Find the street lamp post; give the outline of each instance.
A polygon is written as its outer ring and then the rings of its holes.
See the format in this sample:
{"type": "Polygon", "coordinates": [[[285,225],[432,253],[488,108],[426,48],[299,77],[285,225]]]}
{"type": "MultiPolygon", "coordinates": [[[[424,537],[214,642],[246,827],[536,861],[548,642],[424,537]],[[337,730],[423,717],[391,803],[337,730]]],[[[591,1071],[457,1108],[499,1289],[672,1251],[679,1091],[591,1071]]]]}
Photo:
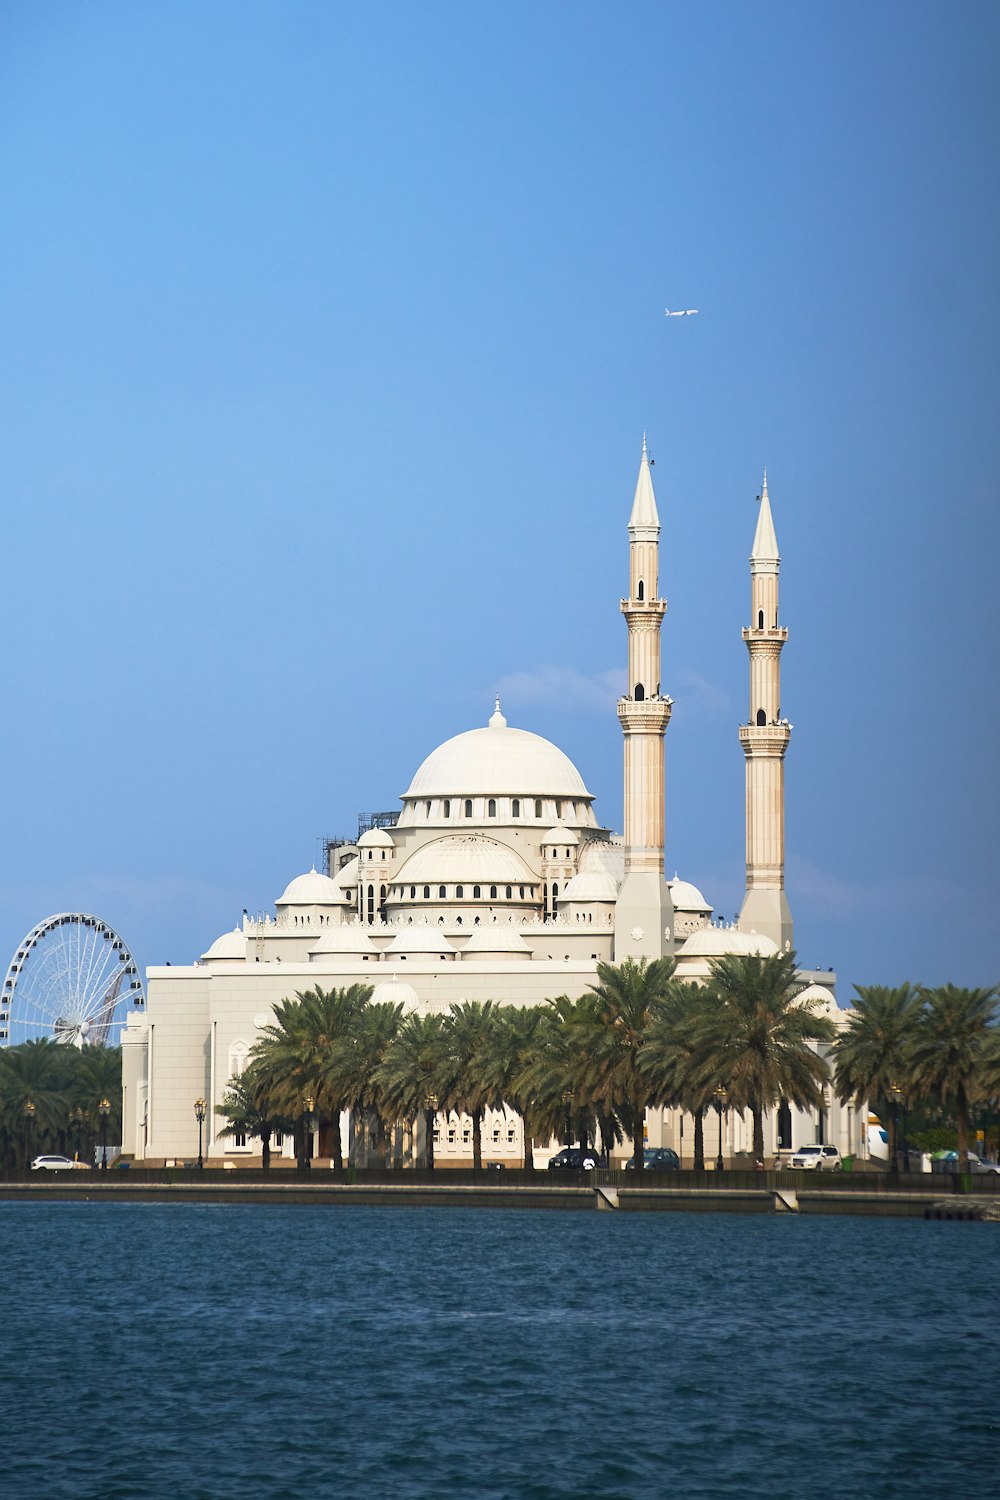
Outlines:
{"type": "Polygon", "coordinates": [[[107,1172],[107,1136],[108,1120],[111,1110],[111,1105],[107,1098],[102,1098],[98,1106],[101,1123],[101,1172],[107,1172]]]}
{"type": "Polygon", "coordinates": [[[714,1090],[714,1101],[718,1116],[719,1129],[718,1146],[718,1153],[716,1161],[716,1170],[720,1172],[724,1170],[723,1131],[723,1121],[728,1099],[727,1090],[721,1086],[714,1090]]]}
{"type": "Polygon", "coordinates": [[[887,1091],[892,1113],[892,1138],[891,1178],[894,1184],[898,1184],[899,1174],[898,1149],[898,1115],[899,1105],[903,1098],[903,1092],[897,1083],[892,1083],[887,1091]]]}
{"type": "Polygon", "coordinates": [[[434,1123],[438,1108],[438,1096],[433,1093],[428,1093],[425,1098],[425,1156],[427,1169],[431,1171],[434,1167],[434,1123]]]}
{"type": "Polygon", "coordinates": [[[198,1156],[197,1165],[199,1170],[203,1170],[204,1165],[203,1148],[203,1129],[207,1111],[205,1098],[199,1098],[194,1105],[194,1110],[198,1125],[198,1156]]]}
{"type": "Polygon", "coordinates": [[[311,1140],[314,1105],[314,1097],[308,1094],[304,1099],[300,1120],[300,1148],[298,1162],[298,1170],[301,1175],[307,1174],[311,1169],[311,1140]]]}
{"type": "Polygon", "coordinates": [[[36,1109],[34,1102],[30,1098],[23,1104],[23,1112],[25,1123],[25,1169],[29,1171],[31,1163],[31,1146],[32,1130],[36,1109]]]}

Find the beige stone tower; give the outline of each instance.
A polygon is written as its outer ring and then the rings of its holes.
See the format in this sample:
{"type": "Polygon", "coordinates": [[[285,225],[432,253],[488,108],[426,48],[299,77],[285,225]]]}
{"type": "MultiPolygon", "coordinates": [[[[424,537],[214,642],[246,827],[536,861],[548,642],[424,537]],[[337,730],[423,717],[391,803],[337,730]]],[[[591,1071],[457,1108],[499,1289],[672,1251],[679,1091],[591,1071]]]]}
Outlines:
{"type": "Polygon", "coordinates": [[[667,604],[658,594],[659,523],[645,438],[629,526],[630,552],[630,596],[620,602],[628,627],[628,691],[618,704],[618,714],[624,734],[624,811],[625,875],[615,911],[615,958],[657,958],[673,950],[673,908],[664,873],[664,738],[673,700],[661,694],[660,631],[667,604]]]}
{"type": "Polygon", "coordinates": [[[784,886],[784,761],[792,726],[780,714],[780,656],[789,632],[779,625],[778,590],[780,559],[770,506],[765,472],[756,530],[751,555],[751,626],[742,632],[750,657],[750,717],[739,731],[746,767],[746,892],[739,919],[740,929],[765,934],[781,948],[793,945],[792,919],[784,886]]]}

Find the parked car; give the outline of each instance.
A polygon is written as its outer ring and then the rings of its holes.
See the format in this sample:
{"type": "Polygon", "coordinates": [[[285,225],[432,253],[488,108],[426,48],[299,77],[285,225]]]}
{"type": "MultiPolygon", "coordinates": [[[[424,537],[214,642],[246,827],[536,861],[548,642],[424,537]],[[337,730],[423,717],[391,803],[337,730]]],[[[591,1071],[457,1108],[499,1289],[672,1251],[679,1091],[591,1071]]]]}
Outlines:
{"type": "Polygon", "coordinates": [[[548,1161],[548,1170],[566,1169],[571,1170],[592,1170],[596,1167],[606,1165],[606,1157],[601,1156],[594,1148],[565,1147],[548,1161]]]}
{"type": "Polygon", "coordinates": [[[41,1171],[89,1170],[88,1164],[76,1161],[63,1155],[50,1154],[37,1156],[31,1163],[31,1171],[41,1171]]]}
{"type": "MultiPolygon", "coordinates": [[[[644,1169],[657,1171],[672,1170],[680,1170],[680,1161],[676,1152],[669,1148],[654,1148],[646,1147],[643,1152],[644,1169]]],[[[636,1159],[634,1155],[625,1164],[625,1170],[635,1169],[636,1159]]]]}
{"type": "MultiPolygon", "coordinates": [[[[968,1171],[972,1174],[1000,1175],[1000,1165],[994,1162],[982,1158],[976,1153],[970,1150],[967,1154],[968,1158],[968,1171]]],[[[937,1159],[944,1162],[944,1170],[951,1171],[957,1171],[958,1163],[958,1152],[949,1152],[937,1159]]]]}
{"type": "Polygon", "coordinates": [[[792,1168],[822,1170],[842,1170],[842,1161],[839,1149],[833,1146],[821,1144],[813,1144],[800,1147],[793,1154],[787,1165],[792,1168]]]}

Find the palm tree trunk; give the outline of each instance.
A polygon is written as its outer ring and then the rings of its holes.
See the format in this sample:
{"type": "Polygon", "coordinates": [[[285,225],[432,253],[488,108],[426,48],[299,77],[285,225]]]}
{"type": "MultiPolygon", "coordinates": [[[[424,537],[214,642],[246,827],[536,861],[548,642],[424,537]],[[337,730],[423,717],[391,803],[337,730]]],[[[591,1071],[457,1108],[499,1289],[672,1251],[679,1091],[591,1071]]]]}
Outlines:
{"type": "Polygon", "coordinates": [[[522,1114],[523,1169],[530,1172],[534,1172],[534,1162],[533,1155],[534,1137],[528,1132],[527,1121],[522,1114]]]}
{"type": "Polygon", "coordinates": [[[704,1157],[704,1117],[702,1107],[694,1110],[694,1157],[693,1166],[696,1171],[704,1171],[705,1164],[704,1157]]]}
{"type": "Polygon", "coordinates": [[[482,1130],[483,1110],[479,1108],[472,1111],[473,1163],[474,1171],[482,1171],[482,1143],[481,1134],[482,1130]]]}
{"type": "Polygon", "coordinates": [[[968,1171],[968,1136],[969,1132],[968,1111],[968,1104],[964,1086],[960,1084],[957,1091],[956,1100],[956,1124],[958,1159],[957,1163],[958,1173],[964,1173],[968,1171]]]}
{"type": "Polygon", "coordinates": [[[434,1121],[436,1112],[429,1107],[425,1112],[425,1162],[428,1170],[434,1170],[434,1121]]]}
{"type": "Polygon", "coordinates": [[[263,1171],[269,1171],[271,1152],[270,1143],[271,1131],[270,1126],[266,1125],[262,1128],[261,1137],[261,1166],[263,1171]]]}
{"type": "Polygon", "coordinates": [[[757,1102],[751,1106],[753,1125],[753,1150],[755,1162],[764,1162],[763,1110],[757,1102]]]}
{"type": "Polygon", "coordinates": [[[635,1170],[639,1172],[645,1171],[644,1148],[644,1131],[645,1105],[644,1101],[636,1100],[633,1103],[633,1155],[635,1170]]]}

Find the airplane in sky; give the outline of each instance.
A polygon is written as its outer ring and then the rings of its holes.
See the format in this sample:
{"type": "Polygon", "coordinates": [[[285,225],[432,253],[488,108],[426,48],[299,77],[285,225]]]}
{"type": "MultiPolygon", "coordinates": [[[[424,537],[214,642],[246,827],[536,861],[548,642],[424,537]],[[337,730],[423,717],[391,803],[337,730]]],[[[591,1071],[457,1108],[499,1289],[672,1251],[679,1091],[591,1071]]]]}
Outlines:
{"type": "Polygon", "coordinates": [[[690,309],[678,311],[672,311],[669,309],[665,309],[665,316],[670,317],[690,316],[698,313],[699,309],[690,309]]]}

